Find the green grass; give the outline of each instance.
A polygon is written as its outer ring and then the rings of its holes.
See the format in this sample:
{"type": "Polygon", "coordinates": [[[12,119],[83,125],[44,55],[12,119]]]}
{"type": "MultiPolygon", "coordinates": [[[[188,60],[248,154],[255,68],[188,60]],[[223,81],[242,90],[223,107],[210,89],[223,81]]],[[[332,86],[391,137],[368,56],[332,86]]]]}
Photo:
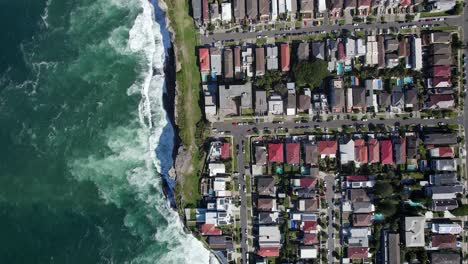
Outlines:
{"type": "Polygon", "coordinates": [[[202,119],[202,113],[199,104],[200,82],[201,84],[200,75],[197,65],[197,59],[195,47],[199,45],[198,38],[198,34],[192,19],[189,15],[189,8],[188,1],[182,0],[176,0],[172,1],[167,1],[168,9],[168,15],[171,22],[171,26],[175,33],[175,44],[177,48],[176,58],[182,67],[177,73],[176,77],[178,88],[178,114],[177,123],[179,130],[179,135],[183,144],[192,154],[193,173],[187,175],[183,175],[183,180],[179,181],[176,188],[178,199],[182,207],[187,206],[196,206],[201,198],[199,191],[199,177],[198,172],[203,154],[198,153],[196,141],[197,129],[197,123],[202,119]]]}
{"type": "Polygon", "coordinates": [[[451,15],[447,12],[421,12],[420,14],[420,18],[427,18],[436,17],[445,16],[449,16],[451,15]]]}

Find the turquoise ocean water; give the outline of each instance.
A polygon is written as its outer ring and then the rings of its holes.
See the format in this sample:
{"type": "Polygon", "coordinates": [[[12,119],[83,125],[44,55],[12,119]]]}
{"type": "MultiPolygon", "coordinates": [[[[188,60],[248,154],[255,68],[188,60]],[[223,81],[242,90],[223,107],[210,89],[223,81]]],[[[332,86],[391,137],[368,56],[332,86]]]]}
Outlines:
{"type": "Polygon", "coordinates": [[[184,233],[177,214],[172,210],[162,192],[162,175],[166,175],[172,163],[173,132],[162,106],[164,83],[163,67],[165,42],[163,37],[165,29],[158,26],[163,18],[160,13],[155,23],[151,2],[141,0],[0,0],[0,22],[2,29],[0,36],[0,263],[208,263],[209,253],[193,237],[184,233]]]}

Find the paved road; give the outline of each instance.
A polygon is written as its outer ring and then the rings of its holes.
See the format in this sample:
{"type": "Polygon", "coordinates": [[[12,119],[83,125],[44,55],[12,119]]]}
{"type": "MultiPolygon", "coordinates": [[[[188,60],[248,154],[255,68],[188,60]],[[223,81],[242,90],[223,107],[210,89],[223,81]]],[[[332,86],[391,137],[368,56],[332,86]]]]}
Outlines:
{"type": "Polygon", "coordinates": [[[388,29],[393,27],[398,28],[405,26],[416,26],[420,28],[424,25],[431,24],[438,24],[442,26],[462,26],[467,22],[463,20],[463,16],[447,17],[444,21],[417,21],[406,23],[391,22],[387,23],[376,23],[368,24],[362,23],[357,26],[351,25],[325,25],[289,30],[273,30],[261,32],[245,32],[217,33],[201,37],[201,43],[204,45],[219,41],[232,40],[236,41],[248,39],[256,39],[258,36],[275,37],[275,35],[290,34],[297,34],[297,35],[317,32],[318,31],[323,31],[330,32],[334,30],[347,30],[352,31],[356,28],[359,28],[363,30],[388,29]]]}
{"type": "Polygon", "coordinates": [[[245,155],[241,149],[245,149],[245,141],[243,144],[244,136],[240,133],[233,134],[235,142],[239,144],[239,150],[237,155],[238,165],[238,180],[240,185],[239,192],[241,203],[240,213],[241,233],[241,245],[242,263],[244,264],[248,263],[248,251],[247,238],[248,240],[247,233],[248,227],[247,218],[248,220],[247,211],[247,195],[244,189],[247,189],[246,184],[244,176],[245,174],[245,155]]]}
{"type": "Polygon", "coordinates": [[[266,127],[271,130],[280,128],[281,127],[290,130],[298,126],[309,126],[313,128],[317,125],[323,128],[341,128],[344,124],[349,126],[358,124],[367,126],[368,124],[378,125],[382,124],[388,126],[392,126],[398,123],[401,125],[411,125],[418,124],[427,126],[428,125],[436,125],[440,122],[448,124],[464,124],[464,117],[461,116],[455,119],[427,119],[413,118],[404,120],[396,118],[381,120],[370,119],[367,121],[337,120],[318,122],[311,121],[306,123],[297,124],[291,121],[282,124],[274,123],[259,123],[252,125],[246,125],[240,126],[225,122],[219,122],[213,123],[213,128],[215,128],[219,131],[230,131],[235,137],[246,133],[250,129],[256,127],[259,131],[266,127]]]}
{"type": "Polygon", "coordinates": [[[325,193],[325,198],[328,206],[327,211],[327,216],[329,217],[327,231],[328,237],[327,244],[327,248],[329,251],[327,259],[329,264],[333,264],[334,260],[333,252],[335,248],[335,240],[332,235],[335,231],[333,225],[334,205],[333,201],[334,193],[333,188],[335,181],[334,176],[332,175],[327,175],[324,179],[326,186],[327,189],[325,193]]]}

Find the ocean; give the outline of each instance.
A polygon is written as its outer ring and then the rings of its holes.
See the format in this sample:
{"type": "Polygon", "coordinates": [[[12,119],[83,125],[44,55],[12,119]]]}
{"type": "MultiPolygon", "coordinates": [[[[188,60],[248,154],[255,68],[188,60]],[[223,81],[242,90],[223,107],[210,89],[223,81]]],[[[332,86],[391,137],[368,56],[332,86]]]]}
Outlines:
{"type": "MultiPolygon", "coordinates": [[[[156,20],[152,4],[146,0],[0,0],[0,23],[2,27],[0,40],[0,263],[196,263],[208,263],[210,254],[197,239],[184,232],[181,221],[163,193],[163,183],[173,162],[174,131],[163,107],[165,84],[164,63],[169,42],[162,11],[156,7],[156,20]]],[[[169,187],[174,184],[168,179],[169,187]]]]}

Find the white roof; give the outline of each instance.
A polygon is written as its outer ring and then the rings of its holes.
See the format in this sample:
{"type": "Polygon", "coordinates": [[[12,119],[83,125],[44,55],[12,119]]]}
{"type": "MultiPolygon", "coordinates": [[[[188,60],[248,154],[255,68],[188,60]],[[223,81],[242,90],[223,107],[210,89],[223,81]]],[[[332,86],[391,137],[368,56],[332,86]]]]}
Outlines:
{"type": "Polygon", "coordinates": [[[422,68],[422,45],[421,38],[413,37],[412,40],[411,50],[412,52],[411,54],[413,58],[413,63],[412,68],[416,70],[421,70],[422,68]]]}
{"type": "Polygon", "coordinates": [[[300,258],[302,259],[306,259],[317,258],[318,253],[316,248],[312,247],[301,246],[300,249],[300,258]]]}
{"type": "Polygon", "coordinates": [[[367,237],[370,233],[370,228],[366,227],[362,227],[358,228],[350,228],[349,231],[350,237],[355,238],[362,238],[367,237]]]}
{"type": "Polygon", "coordinates": [[[460,234],[463,230],[461,226],[457,224],[433,224],[432,227],[432,232],[442,234],[460,234]]]}
{"type": "Polygon", "coordinates": [[[363,39],[357,39],[356,44],[356,50],[357,56],[361,56],[366,55],[366,45],[364,43],[363,39]]]}
{"type": "Polygon", "coordinates": [[[216,191],[224,191],[226,188],[226,182],[225,178],[216,178],[213,183],[213,190],[216,191]]]}
{"type": "Polygon", "coordinates": [[[223,21],[228,22],[230,22],[232,19],[232,12],[231,3],[222,3],[221,6],[222,10],[222,14],[221,16],[223,21]]]}
{"type": "Polygon", "coordinates": [[[271,3],[271,19],[272,21],[276,21],[278,14],[278,0],[272,0],[271,3]]]}
{"type": "Polygon", "coordinates": [[[208,165],[209,175],[210,176],[216,176],[218,174],[224,174],[226,171],[225,165],[222,163],[211,163],[208,165]]]}
{"type": "Polygon", "coordinates": [[[279,9],[279,13],[281,14],[286,12],[286,4],[285,0],[280,0],[278,1],[279,9]]]}
{"type": "Polygon", "coordinates": [[[318,0],[318,10],[321,14],[322,13],[327,11],[326,0],[318,0]]]}
{"type": "Polygon", "coordinates": [[[423,216],[420,216],[416,217],[405,217],[405,237],[406,247],[424,247],[425,245],[424,227],[425,225],[425,217],[423,216]]]}
{"type": "Polygon", "coordinates": [[[355,145],[353,140],[351,138],[348,143],[339,145],[340,152],[341,164],[345,164],[351,161],[354,161],[355,159],[355,151],[354,149],[355,145]]]}
{"type": "Polygon", "coordinates": [[[276,246],[280,246],[281,234],[278,226],[260,226],[259,229],[259,243],[260,247],[276,246]]]}

